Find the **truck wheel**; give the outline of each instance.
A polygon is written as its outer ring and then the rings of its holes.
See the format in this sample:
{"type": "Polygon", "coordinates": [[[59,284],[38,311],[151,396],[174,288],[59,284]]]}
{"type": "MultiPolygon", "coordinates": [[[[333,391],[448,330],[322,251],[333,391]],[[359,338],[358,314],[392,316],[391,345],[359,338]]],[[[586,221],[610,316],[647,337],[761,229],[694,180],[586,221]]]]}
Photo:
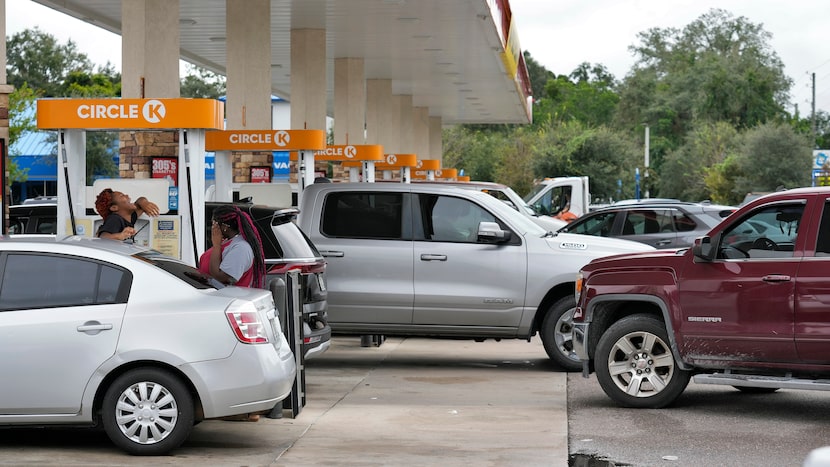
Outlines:
{"type": "Polygon", "coordinates": [[[680,369],[677,365],[670,347],[667,332],[663,323],[657,319],[646,315],[634,315],[622,319],[611,326],[601,337],[596,349],[594,362],[597,378],[604,392],[621,406],[639,408],[662,408],[672,403],[683,391],[688,384],[691,372],[680,369]]]}
{"type": "Polygon", "coordinates": [[[572,335],[573,321],[573,313],[576,305],[574,297],[562,297],[549,308],[542,323],[540,334],[545,349],[550,359],[567,371],[579,371],[582,367],[582,363],[574,352],[572,335]]]}
{"type": "Polygon", "coordinates": [[[180,446],[189,435],[194,424],[194,409],[192,395],[180,380],[167,372],[153,368],[137,368],[118,377],[108,389],[103,400],[102,414],[105,431],[115,445],[133,455],[162,455],[180,446]]]}

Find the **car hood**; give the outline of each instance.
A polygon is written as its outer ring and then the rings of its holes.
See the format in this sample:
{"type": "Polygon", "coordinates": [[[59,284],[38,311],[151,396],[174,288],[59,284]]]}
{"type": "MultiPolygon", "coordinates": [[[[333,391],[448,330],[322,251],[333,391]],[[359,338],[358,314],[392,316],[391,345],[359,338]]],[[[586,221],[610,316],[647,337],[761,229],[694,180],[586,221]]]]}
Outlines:
{"type": "Polygon", "coordinates": [[[532,216],[531,220],[538,225],[548,231],[554,232],[565,226],[569,224],[563,220],[552,218],[554,217],[541,215],[542,216],[532,216]]]}
{"type": "Polygon", "coordinates": [[[681,259],[688,250],[688,248],[680,248],[676,249],[657,249],[645,252],[633,252],[598,258],[590,262],[590,269],[597,269],[617,266],[620,262],[624,262],[626,266],[664,267],[671,267],[676,266],[678,261],[682,261],[681,259]]]}
{"type": "Polygon", "coordinates": [[[620,239],[568,233],[559,233],[553,236],[546,237],[549,246],[555,250],[581,250],[602,256],[638,252],[656,251],[654,247],[643,243],[620,239]]]}

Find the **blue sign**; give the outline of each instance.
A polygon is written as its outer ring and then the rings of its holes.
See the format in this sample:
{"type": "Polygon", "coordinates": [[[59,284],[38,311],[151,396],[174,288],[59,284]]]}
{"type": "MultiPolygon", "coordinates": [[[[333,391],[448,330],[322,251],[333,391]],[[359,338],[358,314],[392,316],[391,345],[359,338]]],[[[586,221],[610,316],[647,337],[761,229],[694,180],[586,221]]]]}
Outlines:
{"type": "Polygon", "coordinates": [[[170,186],[168,189],[168,210],[178,210],[178,187],[174,186],[170,186]]]}
{"type": "Polygon", "coordinates": [[[272,181],[289,179],[290,172],[289,159],[289,151],[273,151],[272,156],[273,160],[272,165],[272,181]]]}

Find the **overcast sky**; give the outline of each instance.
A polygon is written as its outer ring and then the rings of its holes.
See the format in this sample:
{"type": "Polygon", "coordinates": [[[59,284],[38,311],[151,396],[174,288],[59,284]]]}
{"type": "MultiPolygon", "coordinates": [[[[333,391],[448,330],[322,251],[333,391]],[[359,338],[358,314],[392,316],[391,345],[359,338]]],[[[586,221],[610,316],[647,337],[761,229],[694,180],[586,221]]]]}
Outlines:
{"type": "MultiPolygon", "coordinates": [[[[619,79],[623,78],[634,62],[627,48],[637,43],[637,34],[651,28],[684,27],[713,8],[721,8],[758,24],[773,35],[771,45],[785,65],[785,73],[793,80],[792,103],[797,103],[802,115],[808,115],[812,106],[811,72],[816,74],[816,106],[818,110],[830,110],[830,49],[827,39],[830,21],[830,0],[514,0],[510,3],[517,26],[522,49],[529,51],[535,60],[555,74],[568,74],[582,62],[601,63],[619,79]]],[[[95,64],[104,65],[108,60],[119,70],[121,63],[121,42],[120,37],[40,5],[30,0],[6,0],[7,35],[37,26],[53,35],[62,43],[70,38],[77,43],[80,51],[86,53],[95,64]]]]}

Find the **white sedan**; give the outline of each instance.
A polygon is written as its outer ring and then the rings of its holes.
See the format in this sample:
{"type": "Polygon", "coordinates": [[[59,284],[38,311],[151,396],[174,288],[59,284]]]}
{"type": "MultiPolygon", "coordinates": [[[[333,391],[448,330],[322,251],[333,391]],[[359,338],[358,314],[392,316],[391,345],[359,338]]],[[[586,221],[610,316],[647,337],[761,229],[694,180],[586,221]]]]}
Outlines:
{"type": "Polygon", "coordinates": [[[176,448],[188,437],[195,422],[207,419],[269,412],[290,393],[296,372],[295,360],[281,329],[272,295],[268,290],[231,287],[215,290],[196,269],[152,250],[111,240],[70,237],[62,238],[3,238],[0,242],[0,385],[0,425],[102,425],[114,444],[134,455],[160,455],[176,448]]]}

